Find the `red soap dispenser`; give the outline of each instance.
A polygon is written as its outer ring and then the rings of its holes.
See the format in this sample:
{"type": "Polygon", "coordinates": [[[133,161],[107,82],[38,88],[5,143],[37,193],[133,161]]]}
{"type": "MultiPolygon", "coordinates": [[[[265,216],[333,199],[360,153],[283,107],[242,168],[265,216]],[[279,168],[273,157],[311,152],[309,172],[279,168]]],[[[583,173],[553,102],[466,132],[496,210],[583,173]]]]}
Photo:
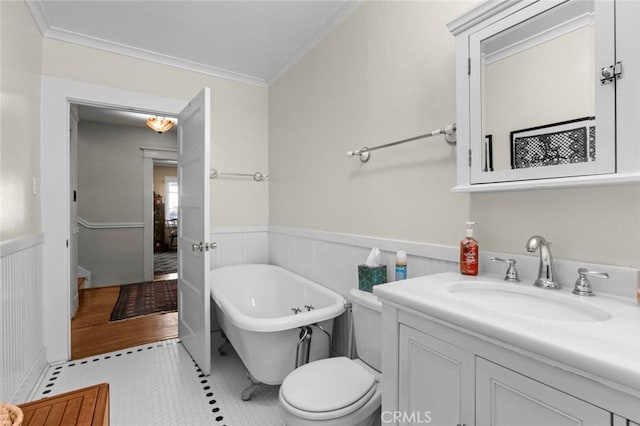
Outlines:
{"type": "Polygon", "coordinates": [[[466,237],[460,242],[460,270],[461,274],[474,276],[478,274],[479,249],[477,241],[473,237],[473,230],[472,226],[476,224],[476,222],[466,222],[467,227],[466,232],[466,237]]]}

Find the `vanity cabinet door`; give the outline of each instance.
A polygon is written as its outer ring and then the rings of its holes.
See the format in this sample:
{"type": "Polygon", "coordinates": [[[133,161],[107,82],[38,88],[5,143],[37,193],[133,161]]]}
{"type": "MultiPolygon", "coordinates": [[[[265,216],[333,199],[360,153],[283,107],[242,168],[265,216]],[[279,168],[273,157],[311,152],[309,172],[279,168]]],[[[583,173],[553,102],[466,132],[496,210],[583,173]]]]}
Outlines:
{"type": "Polygon", "coordinates": [[[428,424],[453,426],[466,424],[468,426],[474,425],[474,355],[459,348],[402,324],[400,324],[399,337],[399,409],[401,417],[399,424],[428,424]]]}
{"type": "Polygon", "coordinates": [[[630,420],[625,419],[617,415],[613,415],[613,421],[612,425],[615,426],[640,426],[636,423],[630,420]]]}
{"type": "Polygon", "coordinates": [[[611,425],[611,413],[588,403],[510,370],[478,357],[476,361],[476,426],[538,426],[543,425],[566,426],[602,426],[611,425]]]}

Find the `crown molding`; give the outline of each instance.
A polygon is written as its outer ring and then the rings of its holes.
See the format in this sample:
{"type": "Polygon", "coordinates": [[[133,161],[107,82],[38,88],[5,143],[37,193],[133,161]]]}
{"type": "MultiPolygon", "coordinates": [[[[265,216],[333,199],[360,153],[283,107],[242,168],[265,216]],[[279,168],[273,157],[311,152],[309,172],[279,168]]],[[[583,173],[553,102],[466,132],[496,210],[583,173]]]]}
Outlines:
{"type": "Polygon", "coordinates": [[[39,1],[29,0],[27,4],[43,36],[52,39],[62,41],[100,50],[170,66],[247,84],[260,87],[268,87],[267,82],[263,79],[183,59],[106,40],[62,29],[51,25],[39,1]]]}
{"type": "Polygon", "coordinates": [[[476,25],[489,19],[518,4],[523,7],[538,0],[487,0],[479,3],[475,6],[462,13],[447,24],[448,29],[453,35],[457,35],[471,28],[476,25]]]}
{"type": "Polygon", "coordinates": [[[268,87],[276,81],[338,26],[359,7],[366,0],[347,0],[337,13],[333,14],[321,27],[283,62],[272,76],[266,79],[251,76],[200,63],[162,54],[156,52],[127,45],[70,31],[51,25],[39,0],[27,0],[26,2],[43,36],[52,39],[71,43],[112,53],[118,54],[187,70],[260,87],[268,87]]]}
{"type": "Polygon", "coordinates": [[[268,87],[281,77],[292,67],[336,28],[349,16],[367,0],[346,0],[338,12],[332,15],[327,22],[323,25],[295,51],[286,59],[281,64],[276,72],[266,80],[268,87]]]}
{"type": "Polygon", "coordinates": [[[183,69],[225,79],[260,87],[268,87],[267,82],[262,79],[195,62],[134,47],[69,31],[54,27],[50,27],[43,36],[53,39],[67,42],[122,55],[183,69]]]}
{"type": "Polygon", "coordinates": [[[40,2],[32,0],[26,0],[26,3],[29,8],[34,19],[43,37],[50,26],[48,19],[40,2]]]}

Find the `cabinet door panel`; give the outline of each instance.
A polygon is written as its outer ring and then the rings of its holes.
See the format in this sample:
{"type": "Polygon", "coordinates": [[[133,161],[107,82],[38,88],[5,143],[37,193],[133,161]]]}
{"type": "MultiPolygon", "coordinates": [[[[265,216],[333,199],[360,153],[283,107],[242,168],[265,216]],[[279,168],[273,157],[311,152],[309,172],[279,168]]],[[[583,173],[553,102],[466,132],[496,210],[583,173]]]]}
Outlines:
{"type": "Polygon", "coordinates": [[[543,425],[566,426],[600,426],[611,425],[611,413],[562,392],[480,358],[476,358],[476,426],[538,426],[543,425]]]}
{"type": "Polygon", "coordinates": [[[468,352],[406,326],[400,325],[399,371],[399,407],[403,418],[400,424],[423,424],[427,422],[437,425],[473,424],[474,408],[474,356],[468,352]]]}
{"type": "Polygon", "coordinates": [[[613,415],[612,424],[612,426],[638,426],[638,425],[621,417],[617,415],[613,415]]]}

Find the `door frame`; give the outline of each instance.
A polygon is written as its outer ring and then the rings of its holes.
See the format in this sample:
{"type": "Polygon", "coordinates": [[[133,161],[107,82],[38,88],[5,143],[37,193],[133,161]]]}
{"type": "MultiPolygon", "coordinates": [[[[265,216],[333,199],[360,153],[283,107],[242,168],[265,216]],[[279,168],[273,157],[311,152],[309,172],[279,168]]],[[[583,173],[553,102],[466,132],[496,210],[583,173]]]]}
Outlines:
{"type": "Polygon", "coordinates": [[[70,202],[71,198],[69,121],[71,103],[138,111],[152,114],[176,116],[188,104],[187,100],[165,97],[144,93],[47,76],[42,76],[42,116],[41,131],[42,197],[41,202],[42,230],[45,236],[43,248],[43,303],[41,308],[43,312],[43,336],[44,344],[47,349],[47,363],[69,360],[71,352],[70,307],[71,255],[69,245],[72,240],[70,202]]]}
{"type": "Polygon", "coordinates": [[[144,196],[144,248],[143,252],[144,260],[143,271],[144,277],[144,281],[152,281],[154,277],[154,219],[153,215],[154,203],[152,192],[153,192],[154,165],[159,165],[171,161],[175,162],[177,168],[177,149],[140,147],[143,152],[144,196]]]}

